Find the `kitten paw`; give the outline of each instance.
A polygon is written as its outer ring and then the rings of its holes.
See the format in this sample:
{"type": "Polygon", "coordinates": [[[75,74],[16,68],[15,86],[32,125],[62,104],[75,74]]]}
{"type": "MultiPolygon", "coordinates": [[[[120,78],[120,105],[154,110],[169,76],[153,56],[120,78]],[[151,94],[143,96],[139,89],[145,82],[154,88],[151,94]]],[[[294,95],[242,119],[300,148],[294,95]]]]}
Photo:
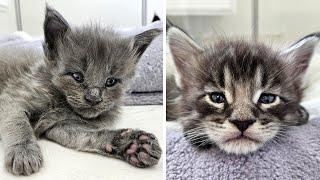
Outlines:
{"type": "Polygon", "coordinates": [[[149,167],[157,164],[160,158],[161,154],[161,149],[159,145],[158,141],[154,135],[140,130],[124,129],[119,131],[119,133],[115,137],[112,142],[112,144],[107,144],[105,148],[108,153],[116,153],[132,165],[140,168],[149,167]]]}
{"type": "Polygon", "coordinates": [[[8,148],[5,157],[5,166],[8,171],[15,175],[30,175],[36,172],[38,172],[42,165],[42,155],[39,146],[35,143],[32,143],[28,144],[21,144],[8,148]]]}

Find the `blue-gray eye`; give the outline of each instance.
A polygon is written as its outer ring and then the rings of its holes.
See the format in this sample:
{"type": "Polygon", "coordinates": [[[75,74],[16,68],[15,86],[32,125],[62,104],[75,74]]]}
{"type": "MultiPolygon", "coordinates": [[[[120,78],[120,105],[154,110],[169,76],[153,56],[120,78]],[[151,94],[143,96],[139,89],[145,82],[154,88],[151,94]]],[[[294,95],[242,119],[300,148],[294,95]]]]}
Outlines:
{"type": "Polygon", "coordinates": [[[210,95],[210,100],[211,98],[212,102],[217,103],[224,103],[225,101],[225,97],[223,93],[219,92],[212,92],[210,95]]]}
{"type": "Polygon", "coordinates": [[[118,79],[111,77],[109,78],[107,78],[106,83],[106,87],[111,87],[115,85],[119,82],[118,79]]]}
{"type": "Polygon", "coordinates": [[[269,93],[262,93],[259,98],[258,102],[265,104],[271,104],[271,103],[275,102],[276,99],[276,95],[269,93]]]}
{"type": "Polygon", "coordinates": [[[79,72],[74,72],[76,73],[71,73],[71,75],[74,79],[76,81],[79,83],[83,83],[84,82],[84,78],[83,74],[79,72]]]}

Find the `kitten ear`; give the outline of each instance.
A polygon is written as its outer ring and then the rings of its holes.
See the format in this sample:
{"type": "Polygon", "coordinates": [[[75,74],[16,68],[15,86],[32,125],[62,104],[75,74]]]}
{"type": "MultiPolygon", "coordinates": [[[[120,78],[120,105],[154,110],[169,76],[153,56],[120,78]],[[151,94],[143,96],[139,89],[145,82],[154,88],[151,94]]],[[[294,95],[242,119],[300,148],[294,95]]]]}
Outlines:
{"type": "Polygon", "coordinates": [[[289,113],[284,117],[284,122],[288,125],[293,126],[297,126],[302,125],[307,123],[309,118],[309,114],[305,108],[303,106],[299,105],[295,112],[289,113]]]}
{"type": "Polygon", "coordinates": [[[139,34],[134,36],[133,45],[133,49],[136,50],[136,53],[138,57],[138,60],[144,52],[156,36],[160,35],[162,32],[162,30],[160,29],[151,29],[146,31],[145,31],[139,34]]]}
{"type": "Polygon", "coordinates": [[[318,45],[320,38],[319,34],[313,34],[305,37],[295,43],[288,48],[283,51],[282,51],[281,55],[288,61],[291,73],[292,77],[296,78],[297,79],[301,79],[305,73],[308,67],[313,54],[316,46],[318,45]]]}
{"type": "Polygon", "coordinates": [[[56,44],[57,41],[63,37],[64,37],[65,33],[70,29],[69,25],[65,19],[63,18],[61,14],[60,14],[55,10],[47,5],[46,8],[44,26],[44,30],[45,44],[46,48],[49,52],[50,58],[52,58],[52,53],[56,53],[57,49],[56,44]]]}
{"type": "Polygon", "coordinates": [[[160,17],[156,14],[154,14],[152,21],[153,22],[160,21],[160,17]]]}
{"type": "Polygon", "coordinates": [[[175,26],[168,18],[167,16],[166,21],[166,29],[167,33],[168,31],[171,27],[175,27],[175,26]]]}
{"type": "Polygon", "coordinates": [[[170,50],[177,72],[176,76],[175,74],[177,86],[181,87],[187,84],[187,80],[188,81],[193,77],[190,77],[196,65],[197,59],[197,57],[203,50],[194,40],[181,30],[175,27],[171,27],[167,33],[168,37],[168,42],[170,50]]]}

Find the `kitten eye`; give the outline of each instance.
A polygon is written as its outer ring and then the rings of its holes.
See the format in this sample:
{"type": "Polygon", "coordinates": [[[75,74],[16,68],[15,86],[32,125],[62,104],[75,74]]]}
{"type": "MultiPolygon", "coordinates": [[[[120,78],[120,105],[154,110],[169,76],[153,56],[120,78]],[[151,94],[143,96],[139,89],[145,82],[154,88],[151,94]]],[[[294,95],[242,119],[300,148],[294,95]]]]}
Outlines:
{"type": "Polygon", "coordinates": [[[84,78],[82,73],[78,72],[74,72],[76,73],[72,73],[71,75],[74,79],[75,80],[79,83],[83,83],[84,82],[84,78]]]}
{"type": "Polygon", "coordinates": [[[106,83],[106,87],[111,87],[115,85],[117,82],[118,84],[118,79],[111,77],[112,78],[107,78],[106,83]]]}
{"type": "Polygon", "coordinates": [[[212,101],[212,102],[220,104],[220,103],[224,103],[225,101],[225,97],[223,93],[219,92],[214,92],[210,94],[210,98],[212,101]]]}
{"type": "Polygon", "coordinates": [[[277,97],[276,95],[268,93],[262,93],[259,98],[258,102],[265,104],[270,104],[274,102],[275,102],[275,101],[277,97]]]}

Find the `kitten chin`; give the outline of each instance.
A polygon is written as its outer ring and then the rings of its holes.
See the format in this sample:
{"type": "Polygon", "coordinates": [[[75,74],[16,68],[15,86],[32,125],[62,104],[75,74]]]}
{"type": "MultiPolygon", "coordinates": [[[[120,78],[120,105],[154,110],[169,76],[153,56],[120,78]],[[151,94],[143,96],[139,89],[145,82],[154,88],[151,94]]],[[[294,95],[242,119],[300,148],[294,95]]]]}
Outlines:
{"type": "Polygon", "coordinates": [[[186,139],[199,148],[216,146],[227,153],[240,154],[247,154],[255,151],[264,146],[268,142],[272,142],[283,136],[287,127],[305,124],[308,120],[308,112],[299,104],[303,95],[302,79],[311,57],[315,46],[318,42],[318,38],[307,40],[297,46],[291,47],[283,51],[275,50],[261,43],[256,43],[240,40],[225,39],[218,41],[212,46],[200,46],[186,34],[178,28],[170,27],[168,33],[168,42],[177,72],[176,83],[178,87],[170,85],[167,94],[174,94],[174,99],[169,96],[168,105],[176,108],[169,112],[170,117],[176,117],[182,123],[186,139]]]}
{"type": "Polygon", "coordinates": [[[254,142],[254,141],[244,139],[240,139],[235,142],[229,142],[218,145],[220,149],[221,149],[228,153],[240,155],[241,154],[247,154],[253,152],[257,150],[263,146],[263,144],[254,142]]]}
{"type": "Polygon", "coordinates": [[[102,114],[106,112],[112,111],[116,109],[118,109],[117,108],[114,103],[112,103],[108,106],[107,106],[99,108],[92,107],[86,108],[79,108],[72,106],[73,111],[82,117],[86,119],[92,119],[97,117],[102,114]]]}

